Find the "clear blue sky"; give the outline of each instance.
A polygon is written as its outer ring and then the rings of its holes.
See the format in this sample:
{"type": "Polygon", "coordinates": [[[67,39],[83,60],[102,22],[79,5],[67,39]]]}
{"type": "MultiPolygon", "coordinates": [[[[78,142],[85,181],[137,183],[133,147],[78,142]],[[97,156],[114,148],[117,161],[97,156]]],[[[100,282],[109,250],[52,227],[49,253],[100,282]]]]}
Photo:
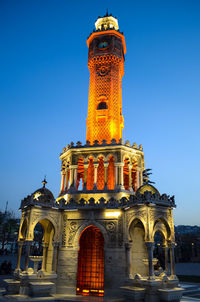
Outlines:
{"type": "Polygon", "coordinates": [[[7,199],[10,208],[17,212],[21,199],[41,187],[41,181],[46,173],[49,188],[57,196],[60,186],[60,164],[59,155],[65,145],[73,141],[85,141],[89,75],[87,64],[87,52],[86,39],[93,30],[96,18],[105,14],[107,9],[118,18],[120,29],[125,35],[127,50],[123,83],[123,112],[125,123],[123,138],[144,145],[146,167],[154,169],[152,179],[161,193],[175,194],[177,207],[174,213],[175,224],[200,224],[200,199],[199,195],[200,179],[199,175],[200,167],[200,102],[200,0],[136,1],[70,1],[0,0],[0,102],[1,122],[0,141],[1,145],[0,170],[0,208],[4,210],[7,199]]]}

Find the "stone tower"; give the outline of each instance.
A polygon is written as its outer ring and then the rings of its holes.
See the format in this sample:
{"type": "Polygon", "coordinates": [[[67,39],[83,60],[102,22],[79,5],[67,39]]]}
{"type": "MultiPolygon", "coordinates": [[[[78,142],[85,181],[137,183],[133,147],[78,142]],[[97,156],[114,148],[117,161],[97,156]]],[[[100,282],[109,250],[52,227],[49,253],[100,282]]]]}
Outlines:
{"type": "Polygon", "coordinates": [[[61,184],[59,196],[55,199],[53,195],[46,187],[46,181],[42,181],[44,186],[22,200],[21,207],[22,213],[18,239],[19,249],[17,266],[15,272],[15,280],[8,284],[8,290],[12,288],[17,292],[33,295],[56,293],[61,293],[67,295],[88,295],[120,297],[124,297],[124,301],[130,298],[134,301],[164,301],[173,295],[175,301],[179,301],[182,291],[178,286],[178,281],[175,275],[174,266],[174,249],[175,241],[173,219],[174,198],[161,193],[148,181],[148,171],[145,172],[144,155],[142,146],[122,140],[122,131],[123,125],[121,83],[124,71],[124,57],[126,50],[124,35],[119,31],[117,18],[107,15],[102,18],[98,18],[95,24],[96,28],[86,41],[89,49],[88,60],[88,65],[90,72],[90,79],[87,124],[87,140],[85,145],[80,142],[68,144],[60,155],[61,163],[61,184]],[[37,256],[33,255],[34,231],[39,223],[43,228],[43,246],[42,255],[37,256]],[[160,236],[159,246],[162,251],[162,257],[157,260],[154,248],[157,236],[160,236]],[[22,245],[26,246],[25,264],[21,263],[22,245]],[[34,270],[29,267],[30,260],[35,263],[34,270]],[[39,261],[43,262],[39,271],[37,265],[39,261]]]}
{"type": "Polygon", "coordinates": [[[88,105],[87,128],[87,135],[86,139],[91,142],[97,140],[101,142],[106,139],[109,144],[113,138],[119,141],[122,137],[122,130],[124,125],[122,113],[122,98],[121,83],[124,72],[124,57],[126,50],[125,40],[123,34],[119,32],[118,22],[117,19],[111,16],[106,16],[98,19],[95,24],[96,30],[88,37],[87,44],[89,49],[88,58],[88,67],[90,71],[89,98],[88,105]]]}

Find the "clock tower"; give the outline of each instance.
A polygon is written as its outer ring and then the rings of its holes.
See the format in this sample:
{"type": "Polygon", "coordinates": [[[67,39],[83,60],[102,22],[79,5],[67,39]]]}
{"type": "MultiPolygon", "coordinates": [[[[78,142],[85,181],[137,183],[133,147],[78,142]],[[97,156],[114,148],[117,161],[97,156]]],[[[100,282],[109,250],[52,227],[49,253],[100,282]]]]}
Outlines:
{"type": "Polygon", "coordinates": [[[179,286],[175,273],[174,257],[175,239],[173,219],[174,196],[160,193],[149,180],[149,169],[145,169],[144,155],[142,146],[122,140],[122,131],[124,124],[122,113],[122,94],[121,83],[124,72],[124,56],[126,52],[125,40],[123,34],[119,30],[117,19],[110,14],[96,20],[94,31],[86,41],[89,49],[88,58],[88,65],[90,73],[89,94],[87,122],[87,143],[72,142],[65,147],[60,155],[61,163],[61,184],[59,196],[55,199],[50,190],[46,188],[46,180],[43,181],[43,186],[22,200],[20,208],[22,212],[18,240],[19,248],[17,266],[15,272],[15,280],[6,279],[8,290],[14,294],[23,293],[31,296],[48,295],[52,293],[63,294],[69,297],[73,295],[106,296],[115,301],[124,297],[124,301],[130,300],[138,302],[167,301],[179,301],[183,291],[179,286]],[[42,250],[38,250],[36,255],[32,255],[31,245],[36,248],[34,233],[38,224],[43,229],[42,250]],[[26,247],[24,271],[21,270],[21,257],[23,243],[26,247]],[[160,257],[162,268],[158,265],[154,274],[154,267],[160,257]],[[29,260],[34,261],[34,270],[29,267],[29,260]],[[158,259],[154,258],[154,249],[155,243],[158,259]],[[37,268],[38,261],[42,261],[41,270],[37,268]]]}
{"type": "Polygon", "coordinates": [[[94,32],[88,37],[87,44],[89,49],[88,56],[88,66],[90,73],[89,94],[87,123],[87,132],[86,139],[92,143],[96,140],[100,143],[105,139],[109,144],[113,138],[117,141],[122,138],[122,130],[124,126],[124,120],[122,114],[122,94],[121,83],[124,72],[124,56],[126,52],[125,38],[122,33],[120,33],[117,19],[112,16],[107,15],[96,20],[94,32]]]}

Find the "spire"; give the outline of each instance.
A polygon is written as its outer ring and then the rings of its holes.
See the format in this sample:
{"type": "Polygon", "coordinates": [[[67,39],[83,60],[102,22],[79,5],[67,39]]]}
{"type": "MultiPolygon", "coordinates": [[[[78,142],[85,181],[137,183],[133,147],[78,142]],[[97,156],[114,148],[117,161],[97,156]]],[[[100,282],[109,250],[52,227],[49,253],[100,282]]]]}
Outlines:
{"type": "Polygon", "coordinates": [[[47,183],[46,178],[46,174],[44,177],[44,178],[43,182],[42,180],[43,188],[45,188],[45,186],[47,183]]]}

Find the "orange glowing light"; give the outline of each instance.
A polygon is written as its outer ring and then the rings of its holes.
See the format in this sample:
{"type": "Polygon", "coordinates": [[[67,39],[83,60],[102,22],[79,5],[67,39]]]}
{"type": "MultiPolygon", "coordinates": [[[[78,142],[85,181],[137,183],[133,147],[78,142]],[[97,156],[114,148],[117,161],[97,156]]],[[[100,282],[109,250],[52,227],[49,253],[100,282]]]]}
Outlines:
{"type": "Polygon", "coordinates": [[[78,262],[77,285],[77,295],[88,295],[103,296],[104,278],[104,239],[102,234],[100,230],[94,226],[88,226],[82,233],[80,237],[80,247],[78,255],[78,262]]]}
{"type": "Polygon", "coordinates": [[[124,72],[124,55],[126,51],[124,36],[115,30],[107,30],[105,31],[95,32],[88,38],[87,43],[89,48],[88,63],[88,67],[90,71],[89,95],[88,102],[87,129],[86,140],[90,141],[92,145],[95,140],[97,140],[101,143],[104,139],[110,144],[112,139],[116,139],[117,143],[122,137],[122,130],[124,126],[124,120],[122,114],[122,94],[121,83],[124,72]],[[106,39],[109,41],[106,50],[99,50],[98,44],[101,39],[106,39]]]}

